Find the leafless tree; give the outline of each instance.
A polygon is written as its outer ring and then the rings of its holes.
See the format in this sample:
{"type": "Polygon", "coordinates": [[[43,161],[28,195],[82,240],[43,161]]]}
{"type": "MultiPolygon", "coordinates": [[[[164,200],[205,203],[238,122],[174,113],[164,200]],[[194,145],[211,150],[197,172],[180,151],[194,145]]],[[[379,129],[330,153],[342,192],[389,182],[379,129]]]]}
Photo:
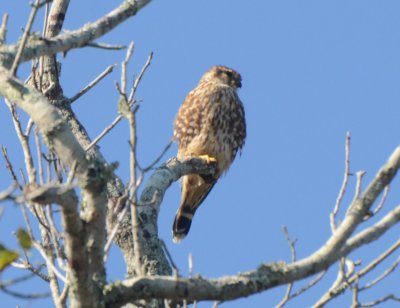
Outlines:
{"type": "Polygon", "coordinates": [[[292,253],[292,261],[288,263],[281,262],[263,263],[256,269],[235,275],[211,279],[180,276],[178,271],[158,234],[157,219],[164,195],[169,186],[183,175],[193,173],[212,176],[216,167],[198,158],[190,157],[182,161],[172,158],[153,171],[161,156],[149,167],[143,168],[136,164],[136,112],[139,104],[135,99],[135,92],[151,60],[150,56],[135,80],[127,80],[127,67],[133,52],[133,44],[128,46],[126,58],[122,64],[121,81],[115,86],[120,98],[118,104],[119,116],[95,139],[91,140],[70,105],[92,88],[115,67],[111,65],[96,79],[72,98],[64,97],[59,78],[61,67],[57,61],[57,55],[73,49],[91,47],[118,49],[125,47],[97,43],[98,39],[141,11],[151,0],[125,0],[112,11],[97,20],[72,31],[60,32],[70,4],[68,0],[41,1],[35,0],[22,37],[17,43],[7,44],[6,36],[8,15],[4,15],[0,29],[0,93],[8,107],[24,154],[26,170],[18,176],[5,147],[3,154],[14,183],[0,195],[0,200],[12,200],[20,205],[26,227],[18,235],[22,248],[36,250],[43,258],[43,264],[39,266],[32,264],[27,256],[21,258],[1,244],[1,253],[7,254],[8,259],[1,258],[2,269],[11,266],[25,269],[27,274],[12,281],[0,281],[0,290],[19,297],[37,298],[48,294],[20,294],[11,290],[12,285],[35,276],[48,283],[51,296],[56,307],[64,307],[68,304],[73,307],[117,307],[129,304],[139,307],[169,307],[182,306],[206,300],[220,302],[232,300],[263,292],[280,285],[287,285],[287,293],[277,305],[281,307],[317,284],[329,268],[337,263],[339,269],[337,279],[320,299],[316,299],[315,307],[321,307],[347,290],[351,290],[353,297],[352,307],[369,307],[387,301],[400,301],[399,294],[390,294],[373,302],[363,303],[359,301],[358,294],[374,287],[394,271],[400,260],[388,265],[383,273],[361,286],[359,280],[397,251],[400,245],[399,239],[384,251],[379,253],[374,261],[362,267],[350,258],[349,254],[378,239],[400,221],[400,206],[395,207],[382,217],[378,216],[389,191],[389,186],[400,167],[400,145],[396,148],[365,190],[361,191],[362,173],[357,173],[358,184],[352,201],[340,220],[338,216],[350,172],[350,134],[346,140],[346,155],[343,185],[330,218],[332,235],[323,246],[306,258],[298,260],[296,256],[295,241],[291,239],[285,227],[284,232],[292,253]],[[106,162],[96,143],[124,118],[130,125],[130,182],[125,186],[115,173],[115,166],[106,162]],[[128,277],[117,283],[110,282],[107,278],[105,266],[110,247],[114,241],[121,250],[125,260],[128,277]],[[45,10],[44,28],[41,35],[32,33],[32,25],[38,10],[45,10]],[[32,61],[31,74],[25,83],[17,76],[19,64],[32,61]],[[293,285],[296,281],[314,276],[310,282],[294,291],[293,285]],[[29,120],[24,130],[19,112],[27,113],[29,120]],[[153,172],[146,183],[142,183],[144,173],[153,172]],[[33,228],[40,228],[40,239],[34,236],[33,228]],[[137,197],[137,187],[144,185],[142,194],[137,197]],[[28,210],[35,217],[36,221],[29,221],[28,210]],[[60,217],[62,226],[56,221],[60,217]]]}

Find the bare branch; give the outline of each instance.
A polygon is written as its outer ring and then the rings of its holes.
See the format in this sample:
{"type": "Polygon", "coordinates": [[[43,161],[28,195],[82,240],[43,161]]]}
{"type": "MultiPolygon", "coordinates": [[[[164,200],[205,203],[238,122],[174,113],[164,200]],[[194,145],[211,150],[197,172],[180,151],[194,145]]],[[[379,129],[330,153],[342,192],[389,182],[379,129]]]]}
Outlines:
{"type": "Polygon", "coordinates": [[[382,274],[372,281],[368,283],[364,286],[363,287],[359,287],[359,291],[362,291],[372,287],[384,279],[396,269],[400,262],[400,258],[399,258],[387,269],[382,274]]]}
{"type": "Polygon", "coordinates": [[[28,174],[29,182],[32,183],[36,181],[36,173],[33,162],[32,155],[31,151],[28,137],[23,133],[21,125],[17,111],[15,105],[11,101],[6,99],[5,101],[10,110],[12,117],[14,125],[14,127],[23,150],[25,160],[25,164],[28,174]]]}
{"type": "MultiPolygon", "coordinates": [[[[352,233],[363,220],[363,218],[385,187],[391,182],[400,166],[400,146],[392,154],[387,162],[376,175],[363,193],[351,203],[344,219],[336,231],[321,248],[308,257],[287,265],[281,262],[260,265],[257,270],[251,271],[234,276],[206,280],[201,278],[193,278],[189,279],[160,276],[128,279],[122,282],[121,286],[114,286],[110,288],[115,292],[117,303],[121,304],[132,300],[152,298],[181,300],[185,299],[189,301],[198,300],[230,300],[260,292],[264,290],[310,276],[326,269],[332,264],[361,245],[377,239],[388,230],[388,226],[398,221],[400,214],[400,208],[384,221],[380,222],[374,232],[370,233],[373,227],[349,240],[352,233]]],[[[177,164],[174,169],[168,164],[160,168],[150,177],[141,197],[140,203],[149,206],[139,208],[149,211],[152,207],[157,212],[166,189],[172,182],[182,176],[184,172],[177,173],[180,167],[194,167],[190,164],[177,164]]],[[[157,230],[152,219],[148,219],[145,228],[149,226],[157,230]]],[[[145,256],[151,257],[151,253],[144,247],[145,256]]],[[[149,233],[151,237],[157,238],[157,234],[149,233]]],[[[188,173],[196,173],[193,169],[188,173]]]]}
{"type": "Polygon", "coordinates": [[[339,194],[336,201],[333,212],[330,215],[330,221],[331,229],[332,231],[336,230],[336,225],[335,220],[339,210],[339,207],[343,198],[347,185],[349,176],[350,174],[350,141],[351,137],[350,136],[350,132],[347,132],[346,135],[345,156],[345,165],[344,176],[341,188],[340,189],[339,194]]]}
{"type": "Polygon", "coordinates": [[[26,26],[20,43],[19,44],[18,49],[15,56],[14,61],[10,70],[12,75],[15,76],[23,53],[23,51],[27,42],[33,22],[35,18],[38,8],[39,8],[40,0],[37,0],[33,6],[32,4],[32,9],[26,26]]]}
{"type": "MultiPolygon", "coordinates": [[[[297,240],[294,240],[290,239],[288,230],[286,226],[284,224],[283,228],[282,226],[285,237],[285,238],[289,245],[291,253],[291,262],[295,262],[297,259],[295,244],[297,240]]],[[[285,304],[290,300],[293,287],[294,284],[293,283],[289,283],[284,297],[277,305],[278,308],[284,307],[285,304]]]]}
{"type": "Polygon", "coordinates": [[[85,152],[72,134],[68,125],[63,120],[56,108],[50,104],[44,96],[36,90],[26,86],[19,80],[11,76],[7,71],[0,67],[0,94],[10,101],[16,104],[31,116],[31,117],[38,127],[41,133],[47,137],[53,149],[57,152],[58,156],[66,166],[71,167],[76,161],[78,165],[76,174],[79,179],[83,181],[82,183],[88,183],[87,172],[89,168],[89,162],[86,158],[85,152]]]}
{"type": "Polygon", "coordinates": [[[24,282],[30,279],[36,275],[32,273],[25,275],[11,279],[0,281],[0,288],[2,287],[6,287],[17,284],[23,282],[24,282]]]}
{"type": "Polygon", "coordinates": [[[34,267],[28,260],[24,260],[20,259],[19,261],[22,263],[13,262],[12,265],[14,267],[19,268],[26,269],[30,271],[35,275],[39,277],[43,280],[47,282],[50,282],[50,280],[49,276],[48,276],[43,273],[42,273],[40,269],[45,265],[43,264],[38,268],[34,267]]]}
{"type": "MultiPolygon", "coordinates": [[[[172,258],[172,257],[168,249],[168,248],[163,240],[160,240],[164,250],[173,269],[173,276],[178,277],[180,276],[178,267],[176,265],[172,258]]],[[[192,271],[192,256],[190,253],[189,258],[189,275],[191,275],[192,271]]]]}
{"type": "Polygon", "coordinates": [[[300,295],[315,285],[323,278],[326,273],[326,271],[322,271],[312,280],[306,285],[301,288],[297,291],[291,295],[291,299],[292,298],[296,297],[300,295]]]}
{"type": "Polygon", "coordinates": [[[71,98],[70,97],[70,102],[72,103],[78,99],[86,93],[91,89],[99,82],[105,77],[112,72],[116,65],[117,64],[113,64],[113,65],[108,66],[103,72],[90,83],[84,88],[71,98]]]}
{"type": "Polygon", "coordinates": [[[121,50],[126,48],[126,46],[124,45],[116,45],[103,43],[97,42],[90,42],[92,43],[88,43],[87,46],[90,47],[102,49],[111,50],[121,50]]]}
{"type": "Polygon", "coordinates": [[[352,301],[351,308],[357,308],[359,307],[358,292],[358,278],[356,275],[356,279],[352,287],[351,286],[352,296],[352,301]]]}
{"type": "Polygon", "coordinates": [[[37,299],[50,297],[51,295],[52,294],[48,292],[46,293],[38,293],[26,294],[14,291],[12,291],[5,287],[0,285],[0,290],[9,295],[20,299],[28,300],[32,300],[37,299]]]}
{"type": "Polygon", "coordinates": [[[2,145],[2,150],[3,156],[6,162],[6,167],[9,171],[14,182],[15,183],[16,183],[18,187],[22,192],[23,187],[19,182],[17,177],[15,173],[12,165],[8,156],[7,148],[3,146],[2,145]]]}
{"type": "Polygon", "coordinates": [[[111,124],[104,129],[102,133],[99,134],[85,149],[85,151],[88,151],[94,146],[108,133],[120,122],[123,117],[124,116],[120,115],[116,117],[116,118],[111,124]]]}
{"type": "MultiPolygon", "coordinates": [[[[121,5],[97,21],[87,24],[81,28],[74,31],[69,32],[47,39],[40,39],[34,40],[25,46],[19,62],[26,61],[46,55],[52,55],[61,52],[65,52],[71,49],[85,46],[89,43],[97,39],[113,29],[128,18],[133,16],[149,3],[150,3],[150,0],[124,0],[121,5]]],[[[9,46],[2,54],[3,58],[2,62],[6,65],[15,58],[17,46],[9,46]]]]}
{"type": "Polygon", "coordinates": [[[56,275],[59,279],[60,279],[65,283],[67,283],[67,281],[63,274],[61,274],[55,266],[54,263],[49,260],[49,258],[46,253],[41,246],[37,242],[33,241],[33,245],[38,251],[45,260],[47,265],[50,265],[51,269],[56,275]]]}
{"type": "Polygon", "coordinates": [[[13,184],[9,187],[9,188],[2,192],[0,192],[0,201],[7,200],[5,199],[9,199],[11,198],[11,194],[15,191],[17,185],[15,183],[13,184]]]}
{"type": "Polygon", "coordinates": [[[126,88],[127,82],[126,84],[127,72],[127,66],[133,54],[134,48],[134,44],[135,43],[131,42],[128,48],[125,59],[124,60],[122,63],[121,68],[121,89],[120,94],[121,94],[125,96],[125,99],[127,99],[126,94],[126,88]]]}
{"type": "Polygon", "coordinates": [[[133,105],[134,101],[134,96],[138,86],[148,67],[150,66],[153,55],[153,52],[151,52],[148,57],[146,62],[138,76],[135,80],[128,99],[128,103],[130,106],[133,105]]]}
{"type": "Polygon", "coordinates": [[[8,15],[9,14],[5,13],[2,18],[2,22],[0,28],[0,46],[4,44],[6,40],[7,27],[8,19],[8,15]]]}
{"type": "MultiPolygon", "coordinates": [[[[148,58],[139,75],[136,79],[134,83],[134,85],[129,96],[127,99],[128,105],[130,109],[133,106],[134,100],[134,94],[139,83],[143,75],[147,68],[150,64],[152,57],[152,53],[151,53],[148,58]]],[[[102,133],[99,134],[85,149],[85,151],[88,151],[95,145],[107,134],[122,120],[123,116],[124,115],[118,115],[111,124],[104,129],[102,133]]],[[[120,88],[119,92],[124,93],[123,90],[124,86],[123,84],[121,85],[122,91],[120,88]]],[[[123,64],[122,67],[124,67],[123,64]]]]}
{"type": "Polygon", "coordinates": [[[375,209],[373,210],[372,215],[368,215],[370,216],[366,218],[370,218],[378,213],[382,208],[387,198],[389,192],[390,186],[386,186],[381,200],[375,209]]]}
{"type": "MultiPolygon", "coordinates": [[[[119,212],[118,217],[111,232],[109,233],[107,241],[105,245],[104,252],[104,263],[106,262],[108,257],[109,251],[117,233],[121,225],[121,224],[125,217],[129,208],[126,204],[121,212],[119,212]]],[[[120,198],[126,200],[129,194],[125,194],[125,195],[120,198]]]]}
{"type": "Polygon", "coordinates": [[[42,156],[42,152],[41,143],[38,130],[36,128],[35,131],[35,135],[34,133],[36,146],[38,164],[39,166],[39,182],[42,186],[44,183],[44,176],[42,156]]]}
{"type": "Polygon", "coordinates": [[[31,131],[33,126],[34,126],[34,123],[32,119],[30,118],[28,122],[27,127],[26,127],[24,135],[27,135],[25,136],[29,137],[31,131]]]}
{"type": "Polygon", "coordinates": [[[188,276],[191,277],[193,276],[193,255],[190,253],[189,252],[188,259],[188,276]]]}
{"type": "Polygon", "coordinates": [[[72,133],[69,125],[65,123],[55,107],[50,104],[46,98],[36,90],[26,86],[19,80],[11,76],[7,71],[0,67],[0,94],[12,101],[29,114],[40,130],[46,137],[54,150],[64,165],[70,168],[77,162],[76,174],[85,202],[85,213],[86,226],[88,231],[86,240],[92,244],[88,246],[88,255],[86,255],[86,246],[82,237],[82,233],[76,234],[82,231],[82,226],[75,204],[72,208],[63,206],[62,210],[65,231],[70,233],[71,243],[67,244],[66,253],[69,260],[77,260],[77,264],[89,271],[70,271],[69,279],[75,282],[70,285],[72,293],[76,295],[75,300],[83,300],[96,306],[95,300],[91,275],[100,275],[99,280],[104,279],[103,253],[105,238],[105,218],[106,204],[104,170],[104,163],[100,163],[95,160],[87,160],[85,152],[72,133]]]}
{"type": "Polygon", "coordinates": [[[384,302],[391,300],[398,302],[400,302],[400,296],[396,296],[393,294],[391,294],[386,296],[371,302],[359,304],[359,307],[373,307],[384,302]]]}
{"type": "Polygon", "coordinates": [[[48,219],[50,231],[50,237],[52,244],[54,247],[55,252],[57,260],[58,266],[65,271],[67,271],[66,265],[65,265],[64,261],[65,257],[65,253],[62,246],[60,242],[60,235],[58,231],[55,223],[53,213],[52,206],[51,204],[46,206],[47,219],[48,219]]]}
{"type": "Polygon", "coordinates": [[[143,173],[147,172],[153,168],[162,158],[172,145],[173,144],[173,140],[171,138],[171,141],[167,144],[163,150],[155,160],[148,166],[144,168],[139,168],[143,173]]]}
{"type": "Polygon", "coordinates": [[[358,279],[362,277],[373,270],[376,266],[382,262],[395,251],[400,247],[400,239],[386,251],[376,259],[369,264],[364,268],[351,277],[347,279],[347,281],[335,286],[335,288],[332,288],[321,297],[314,306],[317,307],[321,307],[344,292],[348,287],[358,279]]]}

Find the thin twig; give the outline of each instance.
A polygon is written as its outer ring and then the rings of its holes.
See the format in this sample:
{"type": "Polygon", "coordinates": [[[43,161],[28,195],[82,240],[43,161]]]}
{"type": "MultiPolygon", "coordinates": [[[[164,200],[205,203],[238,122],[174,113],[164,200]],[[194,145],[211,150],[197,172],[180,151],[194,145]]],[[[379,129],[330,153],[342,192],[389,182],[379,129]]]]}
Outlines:
{"type": "Polygon", "coordinates": [[[24,173],[22,169],[23,168],[19,168],[20,175],[24,184],[24,186],[27,185],[27,181],[24,173]]]}
{"type": "Polygon", "coordinates": [[[12,185],[4,191],[0,192],[0,201],[1,201],[12,198],[11,196],[12,194],[15,190],[17,186],[15,182],[12,185]]]}
{"type": "Polygon", "coordinates": [[[96,48],[110,50],[121,50],[126,48],[126,46],[124,45],[119,45],[111,44],[96,42],[93,42],[89,43],[85,46],[96,48]]]}
{"type": "Polygon", "coordinates": [[[59,241],[60,239],[60,235],[57,229],[54,219],[52,211],[52,206],[51,204],[47,206],[46,207],[47,220],[49,221],[50,233],[50,238],[53,245],[55,249],[56,259],[59,267],[65,271],[66,271],[66,266],[64,262],[64,258],[65,254],[61,246],[59,241]]]}
{"type": "Polygon", "coordinates": [[[131,206],[131,214],[132,230],[134,246],[134,252],[136,264],[140,276],[146,272],[142,268],[141,264],[142,260],[141,253],[139,227],[139,223],[137,209],[137,200],[136,171],[136,125],[135,114],[130,110],[127,117],[130,125],[130,143],[131,147],[130,156],[130,172],[131,176],[130,181],[130,193],[129,191],[131,206]]]}
{"type": "Polygon", "coordinates": [[[346,282],[340,284],[334,285],[335,287],[331,287],[317,302],[314,306],[317,307],[321,307],[330,301],[335,298],[356,281],[356,279],[362,278],[364,276],[368,273],[372,271],[376,266],[380,264],[388,257],[400,247],[400,240],[399,240],[382,254],[366,266],[351,277],[348,277],[346,282]]]}
{"type": "Polygon", "coordinates": [[[21,211],[25,222],[26,228],[27,226],[27,231],[31,239],[34,239],[33,230],[33,229],[30,222],[29,216],[28,216],[26,208],[29,207],[28,203],[21,203],[20,206],[21,211]]]}
{"type": "Polygon", "coordinates": [[[45,219],[44,214],[43,208],[39,207],[40,214],[38,211],[38,208],[33,204],[30,208],[34,214],[34,215],[38,221],[40,225],[44,228],[44,230],[50,233],[50,229],[47,224],[44,220],[45,219]]]}
{"type": "Polygon", "coordinates": [[[379,276],[372,281],[359,288],[360,291],[362,291],[372,287],[381,281],[394,271],[396,269],[400,262],[400,258],[398,258],[394,263],[379,276]]]}
{"type": "Polygon", "coordinates": [[[365,303],[361,303],[360,302],[359,307],[373,307],[378,305],[389,300],[394,300],[392,301],[400,302],[400,296],[395,296],[394,294],[390,294],[383,297],[374,301],[365,303]]]}
{"type": "Polygon", "coordinates": [[[72,103],[74,102],[86,93],[102,80],[105,77],[113,71],[113,70],[116,66],[116,64],[114,64],[109,66],[97,77],[84,88],[71,98],[70,99],[70,103],[72,103]]]}
{"type": "Polygon", "coordinates": [[[33,273],[29,273],[29,274],[14,278],[13,279],[5,280],[0,281],[0,287],[9,287],[7,286],[15,285],[19,283],[24,282],[30,279],[36,275],[33,273]]]}
{"type": "Polygon", "coordinates": [[[3,45],[6,41],[7,26],[8,20],[8,15],[6,12],[4,15],[3,13],[2,22],[0,28],[0,45],[3,45]]]}
{"type": "Polygon", "coordinates": [[[63,172],[63,168],[62,164],[54,152],[50,152],[50,154],[52,158],[53,167],[55,171],[57,177],[57,181],[61,184],[63,182],[63,178],[62,174],[63,172]]]}
{"type": "Polygon", "coordinates": [[[351,308],[357,308],[359,307],[358,294],[358,277],[357,277],[354,283],[352,289],[351,287],[352,293],[352,301],[351,308]]]}
{"type": "Polygon", "coordinates": [[[136,143],[137,139],[136,132],[136,120],[134,112],[131,110],[126,98],[127,74],[127,66],[133,54],[134,48],[134,44],[132,41],[129,46],[124,60],[121,65],[121,88],[116,82],[116,88],[120,95],[120,99],[118,109],[121,114],[127,119],[129,124],[130,138],[129,142],[130,146],[130,174],[129,195],[130,197],[128,201],[130,205],[131,215],[132,236],[133,244],[136,274],[141,277],[145,272],[142,266],[141,248],[139,224],[137,209],[137,193],[136,178],[137,180],[136,171],[136,143]]]}
{"type": "Polygon", "coordinates": [[[326,273],[326,271],[322,271],[324,272],[320,272],[312,281],[295,292],[296,293],[291,294],[291,299],[300,295],[312,287],[316,284],[323,278],[326,273]]]}
{"type": "Polygon", "coordinates": [[[60,296],[59,300],[61,304],[65,306],[66,304],[66,303],[68,296],[69,290],[69,286],[67,283],[64,287],[64,288],[60,296]]]}
{"type": "Polygon", "coordinates": [[[109,132],[120,122],[123,117],[122,115],[118,115],[114,121],[108,126],[104,129],[102,133],[91,142],[85,149],[85,151],[88,151],[94,146],[109,132]]]}
{"type": "Polygon", "coordinates": [[[148,166],[144,168],[142,168],[139,166],[138,166],[140,170],[144,173],[147,172],[153,168],[162,158],[169,149],[173,143],[173,142],[172,138],[171,140],[166,146],[158,157],[148,166]]]}
{"type": "Polygon", "coordinates": [[[189,277],[192,277],[193,273],[193,257],[192,253],[189,253],[188,258],[188,266],[189,274],[188,272],[189,277]]]}
{"type": "Polygon", "coordinates": [[[41,267],[43,267],[46,265],[42,264],[39,268],[35,268],[28,260],[19,259],[19,261],[22,263],[12,262],[11,265],[16,268],[26,269],[30,271],[34,274],[39,277],[43,280],[47,282],[51,281],[50,280],[49,276],[48,276],[40,271],[41,267]]]}
{"type": "Polygon", "coordinates": [[[373,211],[371,217],[377,214],[382,208],[386,200],[390,189],[390,185],[387,185],[384,190],[383,195],[381,200],[377,206],[373,211]]]}
{"type": "MultiPolygon", "coordinates": [[[[137,86],[138,88],[139,83],[150,64],[153,54],[151,52],[146,62],[138,76],[135,81],[132,89],[128,99],[127,100],[129,108],[133,107],[134,101],[134,96],[137,86]]],[[[120,122],[123,117],[124,116],[120,114],[115,118],[113,122],[102,131],[85,149],[85,151],[88,151],[94,146],[107,134],[120,122]]],[[[118,89],[118,92],[122,93],[122,91],[118,89]]],[[[135,114],[136,110],[136,109],[132,110],[135,114]]]]}
{"type": "Polygon", "coordinates": [[[144,66],[143,66],[141,71],[138,76],[135,80],[129,96],[128,101],[129,104],[133,104],[134,96],[137,88],[144,74],[150,65],[153,57],[153,52],[150,52],[150,53],[144,66]]]}
{"type": "Polygon", "coordinates": [[[162,246],[165,253],[167,257],[169,262],[173,269],[173,276],[178,277],[180,276],[178,267],[176,265],[172,258],[172,257],[164,241],[160,239],[161,246],[162,246]]]}
{"type": "Polygon", "coordinates": [[[34,126],[34,123],[31,117],[28,122],[27,127],[26,127],[24,135],[29,136],[33,126],[34,126]]]}
{"type": "Polygon", "coordinates": [[[65,283],[67,283],[66,277],[60,273],[54,264],[49,258],[46,253],[40,245],[40,244],[35,241],[33,241],[33,245],[38,251],[45,260],[47,265],[49,265],[56,276],[60,279],[65,283]]]}
{"type": "Polygon", "coordinates": [[[23,190],[23,186],[19,183],[18,179],[15,173],[12,165],[8,156],[7,148],[3,146],[2,145],[2,150],[3,156],[6,162],[6,168],[8,169],[13,180],[21,191],[23,190]]]}
{"type": "Polygon", "coordinates": [[[43,185],[44,183],[44,173],[43,169],[42,152],[41,142],[40,140],[38,128],[36,127],[34,136],[35,136],[36,149],[37,153],[37,158],[39,166],[39,177],[40,185],[43,185]]]}
{"type": "Polygon", "coordinates": [[[19,292],[8,290],[8,288],[4,287],[3,288],[0,284],[0,290],[9,295],[20,299],[29,300],[37,299],[42,298],[46,298],[51,296],[51,293],[47,292],[48,293],[40,293],[24,294],[19,292]]]}
{"type": "Polygon", "coordinates": [[[10,71],[13,76],[15,76],[16,75],[20,60],[28,38],[30,34],[30,31],[38,9],[39,7],[40,2],[41,1],[37,0],[35,4],[32,5],[32,9],[26,26],[24,31],[23,36],[19,45],[18,48],[15,58],[10,71]]]}
{"type": "MultiPolygon", "coordinates": [[[[124,207],[120,213],[118,215],[117,222],[115,223],[113,228],[108,237],[108,239],[105,245],[104,250],[104,263],[106,263],[109,253],[111,246],[121,224],[129,208],[126,203],[125,203],[124,207]]],[[[128,195],[126,192],[124,195],[119,198],[121,199],[125,199],[128,195]]]]}
{"type": "Polygon", "coordinates": [[[14,127],[23,150],[25,161],[25,165],[28,172],[28,176],[30,184],[31,183],[36,182],[36,172],[34,166],[28,137],[23,133],[21,125],[17,111],[14,104],[8,101],[8,100],[4,100],[9,108],[12,115],[12,116],[14,127]]]}
{"type": "MultiPolygon", "coordinates": [[[[23,190],[23,186],[19,183],[17,177],[15,173],[12,165],[8,156],[7,149],[3,146],[2,145],[2,150],[3,156],[6,162],[6,166],[10,173],[12,177],[14,182],[21,191],[23,190]]],[[[32,239],[34,238],[33,233],[32,227],[30,223],[29,217],[27,214],[26,209],[26,205],[28,204],[21,203],[20,206],[21,212],[22,212],[26,227],[29,235],[32,239]]]]}
{"type": "Polygon", "coordinates": [[[351,137],[350,132],[346,133],[345,155],[345,165],[344,176],[342,184],[335,204],[334,209],[330,215],[330,224],[332,232],[337,229],[336,228],[336,222],[335,224],[336,217],[338,213],[341,202],[344,196],[345,191],[347,186],[348,180],[350,173],[350,141],[351,137]]]}
{"type": "Polygon", "coordinates": [[[38,6],[37,4],[38,8],[44,7],[42,6],[47,5],[53,2],[53,0],[44,0],[40,2],[39,2],[38,6]]]}
{"type": "Polygon", "coordinates": [[[128,63],[132,57],[134,49],[134,42],[131,42],[128,48],[125,59],[124,60],[121,65],[121,89],[120,94],[126,95],[126,88],[127,82],[126,84],[127,72],[127,67],[128,63]]]}
{"type": "MultiPolygon", "coordinates": [[[[297,260],[296,250],[295,247],[296,239],[294,240],[290,239],[289,233],[287,228],[284,224],[282,227],[285,237],[285,238],[289,245],[291,253],[291,261],[294,262],[297,260]]],[[[286,290],[284,297],[277,305],[277,307],[281,308],[282,307],[290,300],[293,287],[294,283],[289,283],[286,290]]]]}
{"type": "Polygon", "coordinates": [[[213,308],[218,308],[220,302],[218,301],[214,301],[212,307],[213,308]]]}
{"type": "MultiPolygon", "coordinates": [[[[51,165],[51,160],[49,160],[45,159],[47,168],[47,183],[48,183],[52,182],[52,178],[51,165]]],[[[43,158],[47,157],[46,156],[43,152],[42,157],[43,158]]],[[[47,156],[51,156],[51,152],[47,154],[49,155],[47,156]]]]}
{"type": "Polygon", "coordinates": [[[356,266],[355,262],[348,258],[342,258],[340,264],[341,264],[342,276],[343,280],[342,282],[348,285],[349,288],[351,285],[349,281],[349,277],[350,277],[354,274],[356,266]]]}
{"type": "Polygon", "coordinates": [[[72,185],[73,180],[74,180],[78,165],[78,162],[76,161],[75,160],[67,177],[67,179],[66,184],[68,185],[72,185]]]}

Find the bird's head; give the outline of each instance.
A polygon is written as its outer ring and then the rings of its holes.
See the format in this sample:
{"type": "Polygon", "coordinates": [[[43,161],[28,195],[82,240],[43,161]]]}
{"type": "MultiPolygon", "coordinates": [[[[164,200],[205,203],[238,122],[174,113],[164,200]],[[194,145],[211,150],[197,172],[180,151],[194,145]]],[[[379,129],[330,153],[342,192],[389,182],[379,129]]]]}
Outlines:
{"type": "Polygon", "coordinates": [[[203,81],[214,82],[218,82],[236,89],[241,87],[242,86],[241,81],[241,76],[239,73],[232,69],[225,66],[214,66],[208,70],[203,76],[201,80],[203,81]]]}

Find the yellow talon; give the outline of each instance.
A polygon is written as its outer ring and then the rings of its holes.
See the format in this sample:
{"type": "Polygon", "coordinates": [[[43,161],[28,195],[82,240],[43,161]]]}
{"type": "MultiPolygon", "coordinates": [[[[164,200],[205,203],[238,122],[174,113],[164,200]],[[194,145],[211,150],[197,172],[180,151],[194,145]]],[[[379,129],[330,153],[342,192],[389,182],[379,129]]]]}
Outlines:
{"type": "Polygon", "coordinates": [[[203,155],[201,155],[197,157],[204,160],[209,164],[213,162],[217,162],[217,159],[214,157],[210,156],[206,154],[203,155]]]}

